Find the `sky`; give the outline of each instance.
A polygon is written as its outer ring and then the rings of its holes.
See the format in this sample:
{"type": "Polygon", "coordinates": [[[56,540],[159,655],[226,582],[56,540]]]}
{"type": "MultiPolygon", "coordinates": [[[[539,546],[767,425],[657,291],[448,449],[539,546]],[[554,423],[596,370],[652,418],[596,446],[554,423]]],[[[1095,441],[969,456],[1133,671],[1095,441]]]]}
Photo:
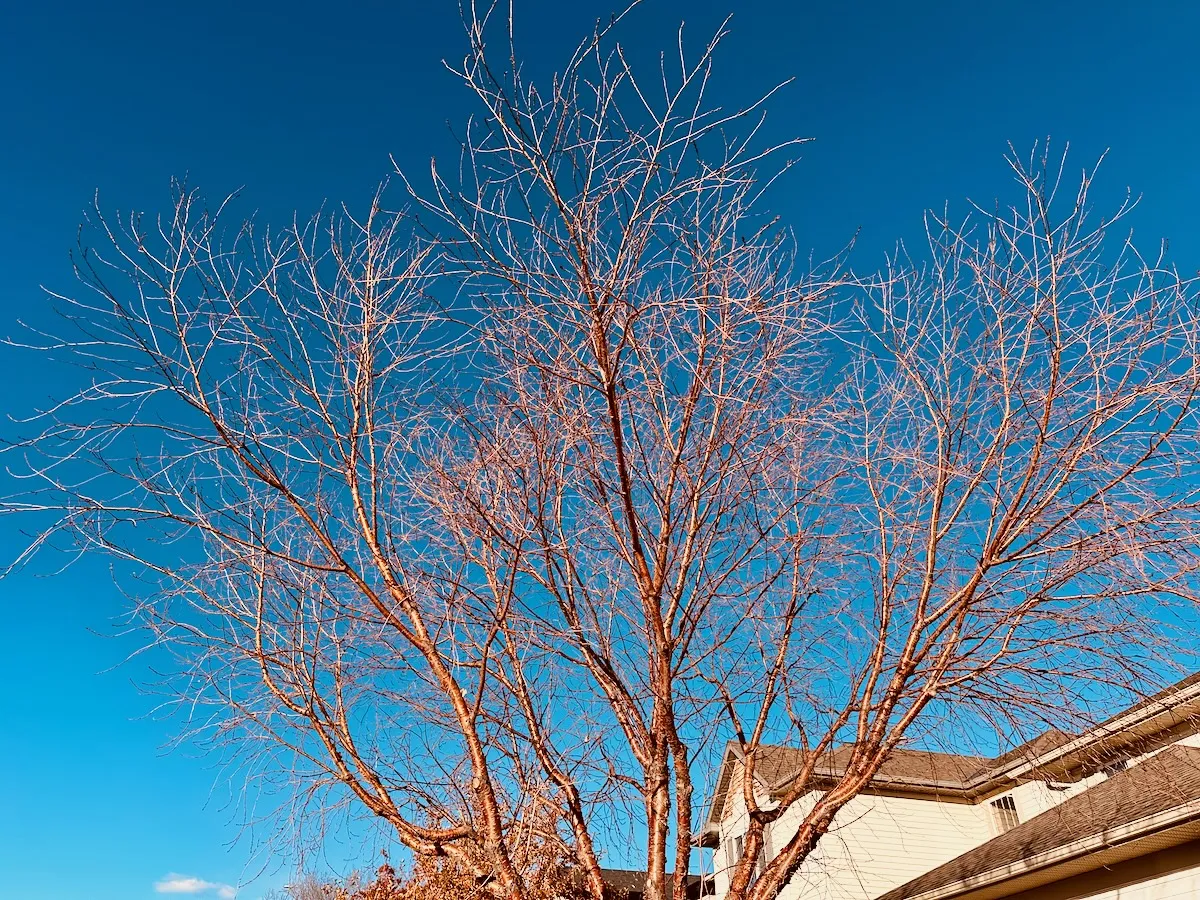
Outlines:
{"type": "MultiPolygon", "coordinates": [[[[68,253],[84,210],[97,191],[105,209],[164,209],[171,176],[184,176],[214,196],[242,187],[247,204],[272,219],[313,210],[324,201],[363,206],[394,158],[408,171],[427,174],[429,157],[453,154],[452,132],[475,108],[441,61],[461,58],[463,42],[456,3],[277,2],[99,3],[12,0],[0,13],[0,337],[14,339],[53,318],[42,287],[68,292],[73,285],[68,253]]],[[[1003,157],[1009,141],[1024,153],[1039,139],[1071,145],[1073,165],[1082,168],[1106,150],[1101,196],[1118,197],[1127,187],[1144,197],[1131,222],[1143,247],[1169,237],[1172,257],[1188,272],[1200,268],[1200,164],[1200,75],[1195,68],[1200,5],[1182,2],[833,3],[648,0],[628,18],[622,41],[643,61],[674,42],[679,22],[699,41],[736,8],[718,63],[718,96],[736,103],[792,79],[770,105],[769,136],[814,138],[771,198],[772,207],[818,255],[832,253],[858,232],[855,261],[873,264],[897,240],[918,234],[923,208],[991,200],[1011,189],[1003,157]]],[[[269,859],[265,870],[212,761],[197,748],[166,749],[176,725],[154,715],[156,699],[136,687],[152,674],[153,655],[125,659],[141,645],[113,628],[124,604],[102,562],[85,559],[57,574],[65,559],[46,558],[0,582],[0,896],[36,900],[149,900],[156,897],[256,898],[286,880],[291,860],[269,859]]],[[[607,18],[616,6],[594,0],[516,0],[517,45],[534,77],[551,72],[597,17],[607,18]]],[[[21,434],[20,417],[66,392],[72,378],[40,354],[0,346],[0,438],[21,434]]],[[[0,563],[21,553],[23,524],[0,520],[0,563]]],[[[354,862],[336,847],[316,863],[333,871],[354,862]]]]}

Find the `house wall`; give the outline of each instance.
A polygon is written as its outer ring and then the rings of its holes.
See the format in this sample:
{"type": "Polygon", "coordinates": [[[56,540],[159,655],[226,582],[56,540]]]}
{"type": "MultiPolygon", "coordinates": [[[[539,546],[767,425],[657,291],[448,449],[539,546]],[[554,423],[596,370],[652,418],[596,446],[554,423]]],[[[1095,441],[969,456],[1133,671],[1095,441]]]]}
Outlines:
{"type": "MultiPolygon", "coordinates": [[[[987,811],[972,805],[911,798],[862,795],[849,802],[838,814],[831,829],[780,896],[781,900],[869,900],[918,876],[987,840],[992,834],[987,811]]],[[[791,811],[780,822],[781,832],[791,835],[808,809],[791,811]]]]}
{"type": "MultiPolygon", "coordinates": [[[[990,810],[978,806],[924,799],[862,795],[844,806],[830,830],[779,897],[785,900],[869,900],[982,843],[992,836],[990,810]]],[[[728,851],[731,839],[744,833],[747,823],[745,804],[739,789],[729,794],[721,830],[721,841],[713,857],[716,895],[720,897],[728,890],[731,861],[728,851]]],[[[793,835],[821,794],[815,791],[797,802],[771,828],[767,838],[768,858],[793,835]]],[[[732,784],[740,785],[740,770],[735,771],[732,784]]],[[[760,793],[758,801],[766,806],[767,798],[760,793]]]]}
{"type": "Polygon", "coordinates": [[[1176,745],[1200,748],[1200,733],[1187,735],[1156,749],[1136,757],[1131,758],[1128,762],[1130,766],[1135,765],[1171,747],[1176,745]]]}
{"type": "MultiPolygon", "coordinates": [[[[728,891],[730,870],[736,861],[730,858],[728,854],[729,843],[735,837],[745,833],[748,823],[746,805],[741,786],[744,768],[739,761],[735,766],[731,780],[731,787],[726,799],[720,834],[720,844],[714,851],[713,860],[715,892],[717,897],[721,897],[728,891]]],[[[773,802],[764,790],[755,790],[756,801],[764,808],[772,808],[773,802]]],[[[768,833],[767,842],[770,847],[772,841],[772,834],[768,833]]]]}
{"type": "MultiPolygon", "coordinates": [[[[1106,780],[1108,776],[1102,773],[1097,773],[1080,781],[1062,785],[1061,791],[1050,788],[1045,782],[1039,781],[1028,782],[1017,786],[1009,792],[1015,799],[1021,821],[1025,821],[1106,780]]],[[[1200,734],[1185,735],[1177,740],[1151,751],[1129,759],[1126,764],[1131,767],[1136,765],[1176,744],[1200,748],[1200,734]]]]}
{"type": "MultiPolygon", "coordinates": [[[[1043,781],[1033,781],[1020,784],[1005,793],[1012,795],[1016,805],[1020,821],[1024,822],[1048,810],[1107,779],[1107,775],[1097,774],[1076,782],[1065,783],[1053,789],[1043,781]]],[[[989,803],[997,799],[993,797],[985,801],[989,803]]]]}

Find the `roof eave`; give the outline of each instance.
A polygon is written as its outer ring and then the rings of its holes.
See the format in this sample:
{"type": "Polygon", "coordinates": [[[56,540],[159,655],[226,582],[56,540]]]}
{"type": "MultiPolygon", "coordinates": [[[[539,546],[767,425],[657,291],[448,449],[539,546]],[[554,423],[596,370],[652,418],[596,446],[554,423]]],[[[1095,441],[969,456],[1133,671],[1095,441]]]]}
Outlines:
{"type": "Polygon", "coordinates": [[[1079,753],[1160,717],[1171,720],[1161,726],[1164,731],[1200,713],[1200,682],[1196,682],[1170,696],[1136,709],[1100,725],[1071,741],[1031,759],[1017,760],[999,770],[980,773],[982,782],[999,777],[1018,778],[1042,768],[1071,755],[1079,753]]]}

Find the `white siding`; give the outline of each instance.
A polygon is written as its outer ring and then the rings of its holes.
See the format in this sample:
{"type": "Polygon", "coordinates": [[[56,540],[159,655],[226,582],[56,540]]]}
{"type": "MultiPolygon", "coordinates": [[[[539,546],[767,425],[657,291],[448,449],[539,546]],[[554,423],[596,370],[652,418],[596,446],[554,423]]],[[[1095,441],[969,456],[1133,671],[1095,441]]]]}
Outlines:
{"type": "Polygon", "coordinates": [[[1152,757],[1169,748],[1175,745],[1193,747],[1200,747],[1200,734],[1195,734],[1186,736],[1170,744],[1164,746],[1152,751],[1130,759],[1127,763],[1132,766],[1152,757]]]}
{"type": "MultiPolygon", "coordinates": [[[[1050,809],[1105,780],[1108,776],[1100,773],[1077,782],[1062,784],[1059,789],[1053,789],[1042,781],[1027,782],[1017,786],[1007,793],[1012,795],[1016,804],[1021,823],[1050,809]]],[[[986,802],[990,802],[997,798],[991,797],[986,802]]]]}

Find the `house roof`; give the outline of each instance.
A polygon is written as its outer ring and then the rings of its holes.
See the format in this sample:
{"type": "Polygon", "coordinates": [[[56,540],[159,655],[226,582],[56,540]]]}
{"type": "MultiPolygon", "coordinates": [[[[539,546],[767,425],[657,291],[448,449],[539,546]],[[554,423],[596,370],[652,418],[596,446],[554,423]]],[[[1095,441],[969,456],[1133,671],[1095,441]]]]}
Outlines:
{"type": "MultiPolygon", "coordinates": [[[[642,895],[644,891],[646,875],[645,871],[608,868],[601,868],[601,874],[607,891],[617,900],[631,900],[642,895]]],[[[710,895],[714,892],[711,879],[698,874],[690,874],[685,876],[688,898],[698,898],[710,895]]],[[[667,872],[667,878],[671,879],[672,873],[667,872]]]]}
{"type": "Polygon", "coordinates": [[[1175,745],[1133,767],[1118,773],[1105,781],[882,896],[879,900],[907,900],[936,892],[940,896],[953,896],[955,892],[939,890],[962,884],[964,891],[976,886],[989,872],[1011,873],[1014,866],[1030,862],[1039,856],[1200,799],[1200,749],[1175,745]]]}
{"type": "MultiPolygon", "coordinates": [[[[974,773],[988,766],[989,760],[982,757],[914,749],[901,748],[892,752],[880,767],[875,777],[876,781],[900,781],[927,782],[931,784],[960,785],[974,773]]],[[[817,761],[814,772],[820,776],[839,776],[845,772],[855,750],[854,744],[845,744],[834,749],[817,761]]],[[[794,750],[793,766],[784,775],[769,782],[774,786],[781,787],[797,773],[807,758],[794,750]]],[[[783,754],[775,754],[782,759],[783,754]]]]}
{"type": "Polygon", "coordinates": [[[758,748],[753,755],[754,771],[757,778],[768,787],[773,787],[798,771],[804,763],[807,755],[804,751],[791,747],[772,745],[767,745],[758,748]]]}
{"type": "MultiPolygon", "coordinates": [[[[1200,713],[1200,673],[1196,673],[1116,714],[1079,737],[1052,729],[995,758],[897,748],[885,762],[871,783],[873,789],[911,791],[960,796],[970,802],[1002,788],[1015,777],[1052,777],[1044,767],[1056,768],[1055,778],[1078,767],[1098,764],[1104,752],[1120,755],[1120,745],[1138,741],[1190,718],[1200,713]]],[[[754,753],[756,779],[777,797],[786,784],[799,774],[808,756],[796,747],[760,746],[754,753]]],[[[709,813],[707,830],[712,830],[723,816],[725,797],[731,785],[732,763],[740,754],[732,743],[726,751],[709,813]]],[[[815,780],[839,778],[853,749],[852,743],[832,749],[814,768],[815,780]]],[[[1196,721],[1186,727],[1196,731],[1196,721]]]]}
{"type": "Polygon", "coordinates": [[[991,770],[1002,768],[1011,763],[1021,760],[1031,760],[1064,746],[1073,740],[1072,736],[1058,729],[1052,728],[1047,731],[1007,752],[985,762],[979,771],[973,774],[982,775],[991,770]]]}

